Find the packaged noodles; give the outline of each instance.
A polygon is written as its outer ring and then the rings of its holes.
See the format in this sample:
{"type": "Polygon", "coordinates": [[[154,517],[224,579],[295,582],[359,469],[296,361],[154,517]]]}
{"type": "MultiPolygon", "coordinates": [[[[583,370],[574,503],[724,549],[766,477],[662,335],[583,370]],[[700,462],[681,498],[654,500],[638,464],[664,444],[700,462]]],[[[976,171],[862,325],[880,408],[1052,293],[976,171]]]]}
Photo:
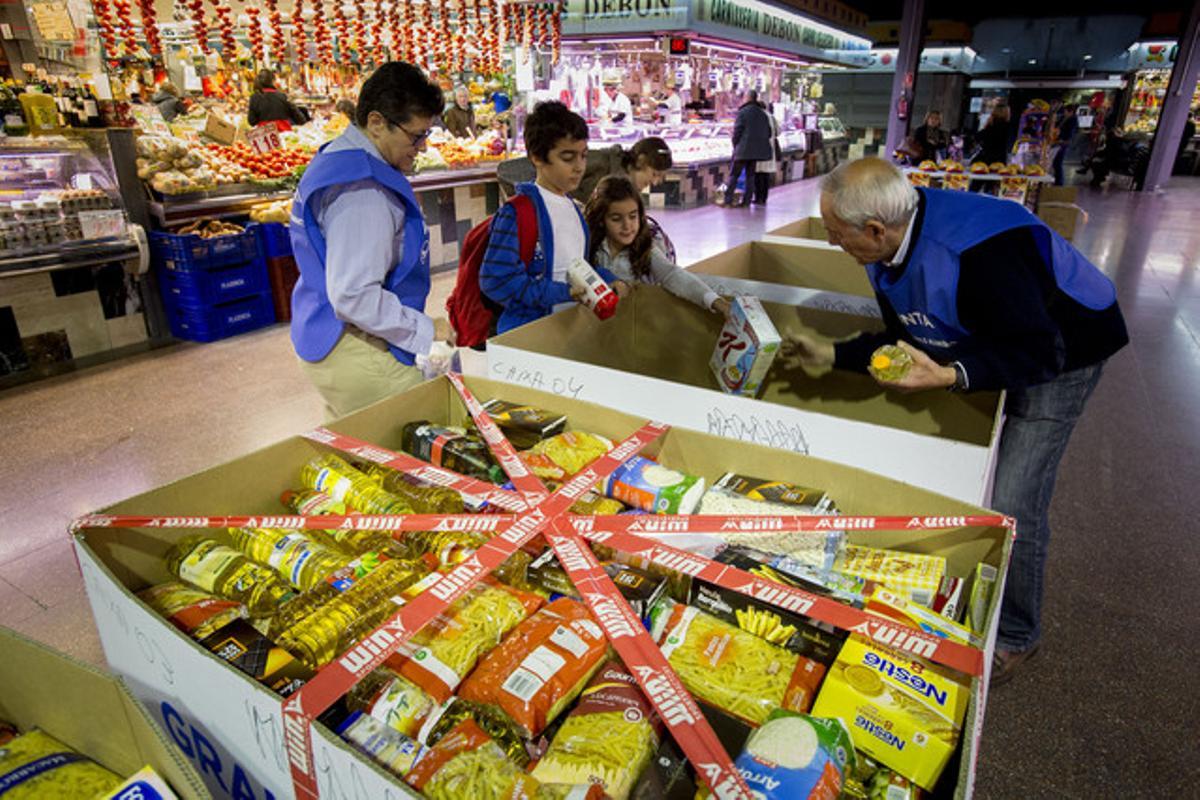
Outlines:
{"type": "Polygon", "coordinates": [[[925,606],[932,605],[941,586],[941,581],[946,572],[946,559],[941,556],[894,551],[847,544],[833,567],[840,573],[880,583],[908,599],[925,606]]]}
{"type": "Polygon", "coordinates": [[[839,800],[847,775],[856,768],[856,757],[849,733],[840,720],[821,719],[777,708],[762,726],[752,733],[743,750],[735,761],[735,766],[759,800],[839,800]]]}
{"type": "Polygon", "coordinates": [[[613,448],[613,442],[604,437],[580,431],[562,433],[540,442],[521,454],[528,468],[540,478],[547,480],[564,481],[583,469],[613,448]]]}
{"type": "Polygon", "coordinates": [[[552,602],[521,623],[501,644],[485,656],[460,688],[458,694],[464,700],[497,707],[513,720],[528,738],[535,737],[574,699],[601,664],[607,651],[607,639],[582,602],[563,596],[552,602]]]}
{"type": "Polygon", "coordinates": [[[240,603],[222,599],[179,582],[172,581],[148,588],[138,593],[140,599],[186,634],[197,639],[203,639],[232,620],[246,616],[246,610],[240,603]]]}
{"type": "Polygon", "coordinates": [[[91,798],[108,793],[122,783],[122,778],[63,744],[41,730],[32,730],[6,743],[0,751],[0,794],[7,800],[29,800],[52,797],[67,798],[91,798]]]}
{"type": "Polygon", "coordinates": [[[849,637],[824,682],[812,711],[815,716],[842,719],[849,728],[856,748],[925,788],[931,790],[957,747],[970,695],[970,684],[966,677],[954,671],[881,646],[856,634],[849,637]]]}
{"type": "Polygon", "coordinates": [[[688,475],[663,466],[652,460],[639,456],[634,456],[622,464],[605,482],[605,494],[634,508],[658,514],[692,514],[704,494],[705,480],[701,477],[688,475]]]}
{"type": "Polygon", "coordinates": [[[542,783],[596,784],[613,800],[626,800],[658,747],[661,725],[632,676],[617,661],[609,661],[601,667],[584,690],[579,702],[555,735],[548,750],[531,772],[542,783]]]}
{"type": "Polygon", "coordinates": [[[415,635],[412,640],[415,650],[400,666],[400,672],[440,702],[445,701],[482,656],[499,644],[503,637],[542,604],[542,599],[535,594],[510,587],[488,578],[455,603],[446,614],[436,619],[415,635]]]}
{"type": "Polygon", "coordinates": [[[653,635],[687,689],[700,699],[755,725],[763,723],[771,711],[778,707],[807,712],[826,669],[822,664],[790,652],[695,608],[663,600],[652,611],[653,635]]]}
{"type": "Polygon", "coordinates": [[[456,697],[452,697],[433,711],[422,726],[416,737],[418,741],[427,746],[436,745],[462,721],[470,720],[480,727],[505,754],[509,760],[524,767],[531,757],[525,739],[515,723],[496,707],[472,702],[456,697]]]}
{"type": "Polygon", "coordinates": [[[435,745],[415,766],[405,778],[408,783],[432,800],[515,800],[519,798],[538,798],[540,783],[506,758],[503,750],[472,720],[467,719],[460,722],[435,745]]]}

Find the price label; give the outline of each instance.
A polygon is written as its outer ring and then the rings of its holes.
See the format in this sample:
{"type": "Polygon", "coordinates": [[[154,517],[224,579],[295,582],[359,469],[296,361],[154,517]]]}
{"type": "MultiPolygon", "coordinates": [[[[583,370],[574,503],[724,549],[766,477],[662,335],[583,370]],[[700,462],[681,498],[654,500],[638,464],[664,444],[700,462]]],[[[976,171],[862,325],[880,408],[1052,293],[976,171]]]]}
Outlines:
{"type": "Polygon", "coordinates": [[[265,154],[283,148],[278,129],[271,124],[251,129],[247,135],[248,143],[257,154],[265,154]]]}

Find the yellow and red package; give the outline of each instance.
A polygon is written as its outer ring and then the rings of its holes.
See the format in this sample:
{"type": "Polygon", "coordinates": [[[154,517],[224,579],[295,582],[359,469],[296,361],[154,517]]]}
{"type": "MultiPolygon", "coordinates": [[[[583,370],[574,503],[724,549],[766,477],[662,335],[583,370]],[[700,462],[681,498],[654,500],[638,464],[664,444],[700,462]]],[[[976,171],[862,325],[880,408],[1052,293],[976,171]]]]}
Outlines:
{"type": "Polygon", "coordinates": [[[480,659],[500,643],[506,634],[539,608],[544,601],[540,596],[502,584],[488,576],[447,610],[412,637],[413,652],[407,657],[394,655],[385,663],[421,688],[438,702],[446,701],[480,659]]]}
{"type": "Polygon", "coordinates": [[[537,736],[581,691],[601,665],[607,653],[607,642],[602,630],[582,602],[562,596],[523,622],[496,648],[489,653],[463,683],[458,693],[461,699],[498,707],[530,738],[537,736]]]}
{"type": "Polygon", "coordinates": [[[580,431],[569,431],[542,441],[530,449],[523,452],[521,456],[529,469],[540,478],[557,481],[563,481],[585,468],[589,464],[612,449],[613,443],[604,437],[580,431]]]}
{"type": "Polygon", "coordinates": [[[540,783],[506,758],[503,751],[473,720],[467,719],[460,722],[419,760],[405,778],[410,785],[432,800],[458,800],[465,797],[474,800],[500,799],[509,800],[536,800],[540,792],[540,783]]]}
{"type": "Polygon", "coordinates": [[[138,593],[139,598],[183,632],[199,640],[205,638],[231,621],[246,616],[246,609],[242,604],[221,598],[176,581],[172,581],[148,588],[138,593]]]}

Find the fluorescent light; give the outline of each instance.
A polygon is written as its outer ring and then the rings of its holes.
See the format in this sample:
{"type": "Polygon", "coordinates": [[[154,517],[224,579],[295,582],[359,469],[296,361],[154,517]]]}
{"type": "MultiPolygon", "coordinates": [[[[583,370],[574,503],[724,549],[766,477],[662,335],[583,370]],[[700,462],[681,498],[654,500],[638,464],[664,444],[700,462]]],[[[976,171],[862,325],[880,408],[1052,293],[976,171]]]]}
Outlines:
{"type": "Polygon", "coordinates": [[[1086,54],[1082,57],[1084,61],[1089,61],[1093,59],[1093,58],[1092,54],[1086,54]]]}
{"type": "Polygon", "coordinates": [[[1037,63],[1037,59],[1029,59],[1027,63],[1030,65],[1036,65],[1037,63]]]}

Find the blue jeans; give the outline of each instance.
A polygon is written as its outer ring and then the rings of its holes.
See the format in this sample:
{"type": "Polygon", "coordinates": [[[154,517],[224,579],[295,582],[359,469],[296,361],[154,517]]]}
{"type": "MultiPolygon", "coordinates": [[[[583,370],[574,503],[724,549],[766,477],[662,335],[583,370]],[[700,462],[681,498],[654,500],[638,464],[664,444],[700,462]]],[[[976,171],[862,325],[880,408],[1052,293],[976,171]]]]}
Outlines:
{"type": "Polygon", "coordinates": [[[1006,420],[1000,444],[992,503],[993,508],[1016,519],[1017,528],[1003,600],[997,641],[999,648],[1016,652],[1030,650],[1040,639],[1044,571],[1050,536],[1048,514],[1059,464],[1076,423],[1100,378],[1103,367],[1101,363],[1062,374],[1048,383],[1010,391],[1006,403],[1006,420]]]}

